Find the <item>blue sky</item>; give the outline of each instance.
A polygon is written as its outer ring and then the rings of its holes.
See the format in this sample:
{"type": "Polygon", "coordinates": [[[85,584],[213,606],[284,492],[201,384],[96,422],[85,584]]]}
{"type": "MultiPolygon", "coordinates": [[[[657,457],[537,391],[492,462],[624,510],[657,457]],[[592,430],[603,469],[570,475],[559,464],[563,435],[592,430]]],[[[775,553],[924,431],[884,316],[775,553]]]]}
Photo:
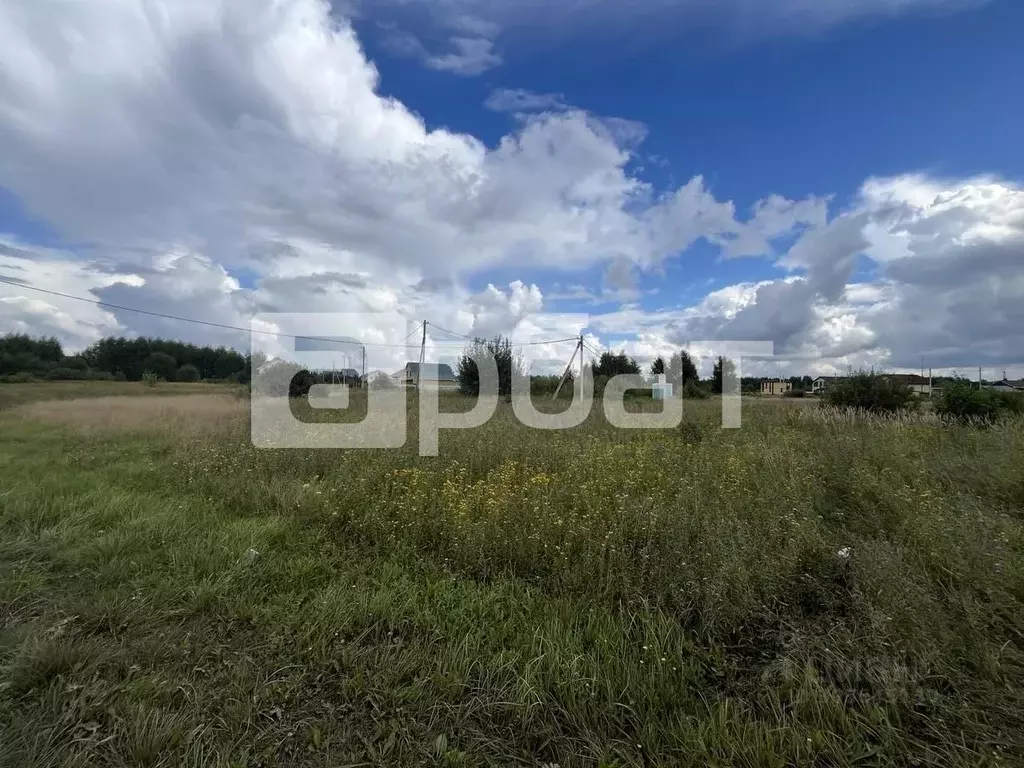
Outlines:
{"type": "MultiPolygon", "coordinates": [[[[662,191],[701,173],[718,197],[734,201],[741,212],[763,197],[766,189],[791,198],[822,194],[847,203],[867,176],[891,176],[915,170],[953,178],[989,173],[1024,179],[1024,101],[1009,94],[1024,93],[1024,47],[1020,43],[1024,4],[994,2],[962,12],[921,12],[895,18],[870,17],[837,27],[736,40],[727,27],[705,26],[689,31],[682,22],[666,33],[642,22],[619,31],[602,28],[564,33],[535,45],[528,31],[514,32],[498,46],[503,62],[476,77],[454,77],[448,72],[409,66],[409,58],[390,51],[388,23],[415,13],[371,14],[355,25],[382,75],[382,89],[422,115],[428,124],[470,133],[493,145],[514,126],[515,118],[484,107],[489,93],[502,88],[563,95],[565,102],[599,115],[620,116],[645,124],[648,132],[636,159],[637,175],[662,191]]],[[[708,285],[767,279],[782,272],[769,261],[720,262],[713,248],[697,248],[697,257],[644,280],[642,288],[671,287],[683,302],[708,285]]],[[[641,303],[660,306],[663,295],[644,298],[641,303]]],[[[511,276],[496,272],[499,283],[511,276]]]]}
{"type": "MultiPolygon", "coordinates": [[[[1024,366],[1024,156],[1024,105],[1023,5],[1011,0],[847,0],[701,3],[688,0],[538,2],[375,0],[327,6],[323,0],[299,0],[284,10],[265,0],[190,2],[79,4],[56,19],[32,0],[12,0],[0,13],[0,274],[0,278],[245,327],[255,312],[398,310],[465,333],[506,333],[529,317],[559,336],[573,330],[548,314],[589,312],[592,345],[620,346],[644,361],[690,339],[769,341],[796,366],[826,372],[861,364],[908,368],[924,354],[938,367],[1024,366]]],[[[57,300],[0,285],[0,321],[6,329],[55,334],[75,349],[106,333],[155,333],[244,346],[245,339],[57,300]]]]}

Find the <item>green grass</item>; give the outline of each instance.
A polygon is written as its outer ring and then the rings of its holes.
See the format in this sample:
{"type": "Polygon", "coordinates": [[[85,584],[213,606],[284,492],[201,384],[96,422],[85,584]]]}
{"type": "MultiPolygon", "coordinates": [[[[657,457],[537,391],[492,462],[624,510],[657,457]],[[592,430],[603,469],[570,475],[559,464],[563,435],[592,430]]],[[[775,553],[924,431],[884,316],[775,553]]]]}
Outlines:
{"type": "Polygon", "coordinates": [[[763,402],[748,403],[743,430],[722,431],[712,401],[688,405],[685,425],[662,433],[615,431],[598,415],[567,432],[535,432],[516,425],[507,406],[484,428],[443,434],[439,458],[420,458],[414,445],[388,452],[256,451],[247,442],[247,425],[189,441],[165,432],[104,435],[17,421],[0,426],[0,765],[533,765],[1013,765],[1024,752],[1024,472],[1024,421],[983,429],[940,427],[928,416],[881,420],[763,402]]]}

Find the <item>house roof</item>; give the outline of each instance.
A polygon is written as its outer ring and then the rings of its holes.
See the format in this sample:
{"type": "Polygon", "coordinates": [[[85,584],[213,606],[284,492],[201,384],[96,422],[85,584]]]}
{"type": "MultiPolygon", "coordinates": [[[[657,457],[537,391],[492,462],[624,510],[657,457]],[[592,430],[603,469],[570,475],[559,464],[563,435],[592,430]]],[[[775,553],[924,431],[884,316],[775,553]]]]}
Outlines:
{"type": "Polygon", "coordinates": [[[1024,389],[1024,379],[1015,381],[1006,379],[1001,380],[988,385],[989,386],[1004,386],[1016,389],[1024,389]]]}
{"type": "MultiPolygon", "coordinates": [[[[424,363],[423,374],[423,380],[448,381],[455,381],[456,377],[449,364],[441,363],[424,363]]],[[[405,368],[397,373],[396,375],[400,376],[404,373],[408,377],[414,378],[418,377],[419,369],[419,362],[407,362],[405,368]]]]}

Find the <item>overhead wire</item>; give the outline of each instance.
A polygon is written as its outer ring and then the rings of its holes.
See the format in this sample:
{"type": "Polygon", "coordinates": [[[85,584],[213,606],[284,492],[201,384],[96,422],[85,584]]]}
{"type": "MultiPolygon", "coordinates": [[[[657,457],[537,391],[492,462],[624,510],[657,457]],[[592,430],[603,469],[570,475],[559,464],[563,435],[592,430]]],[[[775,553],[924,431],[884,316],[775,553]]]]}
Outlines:
{"type": "MultiPolygon", "coordinates": [[[[248,328],[210,321],[185,317],[120,305],[74,295],[30,285],[16,280],[0,277],[0,282],[18,288],[94,305],[99,307],[210,327],[247,333],[309,341],[315,341],[339,344],[347,344],[360,347],[395,348],[406,349],[413,345],[405,343],[423,326],[417,325],[401,344],[394,344],[375,342],[366,342],[325,337],[299,335],[248,328]]],[[[577,337],[572,338],[512,344],[513,347],[520,347],[576,341],[577,337]]],[[[452,332],[428,322],[427,325],[441,331],[472,340],[472,337],[452,332]]],[[[451,344],[447,345],[434,343],[436,347],[460,348],[464,345],[451,344]]]]}

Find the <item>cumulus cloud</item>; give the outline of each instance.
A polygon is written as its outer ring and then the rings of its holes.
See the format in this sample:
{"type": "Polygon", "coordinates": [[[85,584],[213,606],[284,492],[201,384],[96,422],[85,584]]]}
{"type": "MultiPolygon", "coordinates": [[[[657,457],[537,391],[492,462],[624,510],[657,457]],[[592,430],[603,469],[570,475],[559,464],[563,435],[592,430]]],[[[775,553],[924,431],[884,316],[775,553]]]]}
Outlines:
{"type": "MultiPolygon", "coordinates": [[[[190,0],[67,4],[57,25],[45,3],[12,0],[0,6],[0,183],[76,248],[46,250],[7,237],[0,249],[0,276],[116,303],[245,326],[251,312],[396,311],[433,319],[458,333],[490,335],[544,312],[544,291],[524,282],[472,292],[465,282],[490,268],[543,266],[569,273],[604,268],[607,291],[633,291],[641,277],[702,239],[721,247],[723,257],[773,256],[788,276],[716,291],[694,306],[649,313],[634,307],[594,320],[604,333],[645,334],[645,345],[699,338],[768,338],[789,355],[824,354],[841,361],[872,354],[903,365],[925,353],[945,362],[1021,358],[1023,193],[1018,185],[996,179],[946,180],[912,176],[866,181],[854,205],[829,217],[828,199],[767,197],[742,217],[698,176],[677,189],[656,192],[629,170],[644,126],[567,107],[554,97],[516,92],[501,98],[529,113],[492,148],[466,134],[432,128],[398,101],[380,94],[378,73],[365,56],[351,27],[320,0],[190,0]]],[[[194,339],[187,328],[4,286],[0,290],[3,326],[58,334],[74,347],[111,332],[157,333],[194,339]]],[[[488,15],[464,8],[457,35],[493,37],[496,29],[488,15]]],[[[572,335],[580,331],[550,319],[550,331],[572,335]]]]}
{"type": "Polygon", "coordinates": [[[357,261],[368,273],[390,275],[401,269],[424,276],[449,275],[514,260],[570,267],[622,255],[644,264],[686,246],[688,239],[734,231],[740,226],[726,215],[712,221],[688,203],[712,204],[710,193],[695,179],[675,196],[649,202],[651,190],[627,171],[636,125],[598,119],[578,110],[534,117],[490,150],[472,136],[430,128],[401,104],[377,93],[378,77],[348,25],[332,18],[321,0],[180,2],[142,6],[127,0],[67,6],[59,29],[50,23],[45,5],[19,0],[0,9],[0,71],[4,72],[0,113],[0,179],[33,212],[67,237],[97,247],[166,249],[170,244],[213,255],[223,265],[259,269],[295,242],[327,244],[339,262],[357,261]]]}
{"type": "Polygon", "coordinates": [[[675,346],[689,339],[772,340],[778,353],[798,358],[823,358],[824,370],[871,364],[917,369],[923,356],[930,367],[1024,366],[1024,188],[990,178],[952,181],[909,175],[886,179],[871,179],[862,186],[857,203],[825,224],[807,231],[778,261],[794,273],[787,278],[733,286],[711,293],[698,305],[680,312],[668,322],[667,342],[675,346]],[[861,259],[870,265],[869,274],[857,276],[861,259]]]}

